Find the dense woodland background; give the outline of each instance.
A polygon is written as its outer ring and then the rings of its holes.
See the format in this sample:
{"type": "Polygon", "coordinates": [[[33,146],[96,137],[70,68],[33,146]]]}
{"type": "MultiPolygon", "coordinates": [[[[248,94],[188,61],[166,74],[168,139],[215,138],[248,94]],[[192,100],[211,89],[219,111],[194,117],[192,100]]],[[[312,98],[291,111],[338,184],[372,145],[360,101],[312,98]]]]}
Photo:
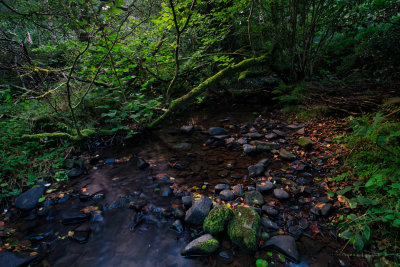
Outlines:
{"type": "Polygon", "coordinates": [[[173,0],[166,1],[154,0],[0,0],[0,182],[2,202],[5,206],[8,200],[41,179],[59,183],[67,182],[66,172],[62,167],[66,151],[86,145],[88,141],[117,134],[129,139],[146,127],[155,127],[193,104],[199,105],[211,98],[227,101],[252,93],[270,94],[274,101],[288,116],[311,118],[341,114],[348,117],[354,130],[352,135],[337,139],[352,150],[337,181],[354,179],[354,186],[343,189],[354,212],[341,222],[342,237],[349,240],[359,250],[373,246],[374,255],[385,262],[387,258],[395,261],[399,251],[400,205],[400,130],[398,103],[400,69],[400,1],[394,0],[173,0]],[[262,80],[262,90],[257,82],[262,80]]]}

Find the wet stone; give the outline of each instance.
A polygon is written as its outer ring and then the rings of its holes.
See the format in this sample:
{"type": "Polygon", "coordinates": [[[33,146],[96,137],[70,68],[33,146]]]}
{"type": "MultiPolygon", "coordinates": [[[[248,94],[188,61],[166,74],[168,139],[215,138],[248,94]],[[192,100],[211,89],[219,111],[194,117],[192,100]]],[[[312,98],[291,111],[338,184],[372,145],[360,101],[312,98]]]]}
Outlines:
{"type": "Polygon", "coordinates": [[[226,135],[228,134],[226,130],[224,128],[220,127],[212,127],[209,129],[209,133],[211,136],[222,135],[226,135]]]}
{"type": "Polygon", "coordinates": [[[310,183],[310,181],[308,179],[301,177],[297,180],[297,183],[300,185],[309,185],[310,183]]]}
{"type": "Polygon", "coordinates": [[[261,165],[265,168],[269,165],[271,161],[267,158],[263,158],[265,159],[261,159],[257,164],[257,165],[261,165]]]}
{"type": "Polygon", "coordinates": [[[69,224],[74,224],[83,222],[89,220],[91,215],[89,214],[84,213],[78,210],[69,210],[71,211],[66,211],[62,216],[62,223],[66,225],[69,224]]]}
{"type": "Polygon", "coordinates": [[[253,165],[248,167],[249,175],[249,177],[254,178],[263,174],[264,170],[264,169],[263,165],[259,164],[255,165],[253,165]]]}
{"type": "Polygon", "coordinates": [[[265,228],[263,229],[270,230],[278,230],[279,228],[279,227],[276,223],[265,217],[261,217],[261,225],[265,228]]]}
{"type": "Polygon", "coordinates": [[[298,240],[301,236],[303,232],[301,228],[298,226],[290,226],[288,229],[289,233],[293,236],[295,240],[298,240]]]}
{"type": "Polygon", "coordinates": [[[195,201],[194,202],[192,206],[186,213],[185,221],[188,223],[197,225],[201,225],[208,214],[210,210],[212,203],[211,199],[203,196],[199,199],[195,201]]]}
{"type": "Polygon", "coordinates": [[[226,189],[229,189],[229,185],[227,184],[217,184],[214,188],[215,193],[218,194],[222,191],[226,189]]]}
{"type": "Polygon", "coordinates": [[[272,183],[268,181],[263,181],[256,184],[256,190],[262,193],[273,189],[275,188],[275,185],[272,183]]]}
{"type": "Polygon", "coordinates": [[[254,139],[258,139],[263,137],[264,135],[257,132],[252,132],[250,133],[244,134],[243,136],[247,138],[254,139]]]}
{"type": "Polygon", "coordinates": [[[317,200],[321,203],[328,203],[332,201],[327,197],[325,195],[324,197],[321,197],[317,200]]]}
{"type": "Polygon", "coordinates": [[[246,138],[239,138],[237,142],[241,145],[247,144],[248,142],[246,138]]]}
{"type": "Polygon", "coordinates": [[[273,133],[270,133],[266,135],[265,134],[265,138],[271,140],[269,139],[273,139],[277,137],[277,134],[273,133]]]}
{"type": "Polygon", "coordinates": [[[280,154],[280,157],[285,160],[292,161],[296,159],[296,156],[290,152],[284,149],[282,149],[279,154],[280,154]]]}
{"type": "Polygon", "coordinates": [[[219,247],[219,241],[215,239],[212,235],[208,234],[206,234],[192,241],[182,249],[181,254],[183,256],[201,256],[208,255],[216,251],[219,247]]]}
{"type": "Polygon", "coordinates": [[[172,189],[168,186],[164,186],[162,187],[161,187],[160,191],[160,195],[163,197],[167,197],[172,195],[172,189]]]}
{"type": "Polygon", "coordinates": [[[192,206],[192,202],[193,198],[190,196],[183,196],[182,198],[182,202],[185,207],[190,207],[192,206]]]}
{"type": "Polygon", "coordinates": [[[239,184],[237,185],[235,185],[232,190],[234,195],[238,197],[243,195],[244,193],[243,186],[239,184]]]}
{"type": "Polygon", "coordinates": [[[263,195],[259,192],[257,191],[250,191],[245,194],[245,204],[252,206],[261,206],[265,203],[263,195]]]}
{"type": "Polygon", "coordinates": [[[248,154],[254,152],[255,152],[255,148],[251,145],[247,144],[244,144],[243,147],[243,151],[248,154]]]}
{"type": "Polygon", "coordinates": [[[272,142],[268,142],[260,141],[254,140],[256,141],[252,141],[251,144],[256,147],[256,151],[259,152],[266,152],[270,151],[279,147],[279,144],[277,144],[272,142]]]}
{"type": "Polygon", "coordinates": [[[75,241],[81,244],[87,243],[89,238],[90,233],[87,231],[74,231],[73,235],[70,238],[75,241]]]}
{"type": "Polygon", "coordinates": [[[17,199],[15,203],[16,207],[22,210],[30,210],[36,207],[38,203],[39,198],[41,198],[45,190],[45,186],[41,183],[39,183],[33,187],[20,195],[17,199]]]}
{"type": "Polygon", "coordinates": [[[221,191],[219,195],[220,195],[221,199],[225,201],[230,201],[234,199],[234,195],[231,190],[227,189],[226,189],[222,191],[221,191]]]}
{"type": "Polygon", "coordinates": [[[137,161],[137,167],[141,170],[143,170],[147,168],[148,166],[149,168],[149,164],[141,158],[138,158],[137,161]]]}
{"type": "Polygon", "coordinates": [[[271,249],[277,250],[278,252],[282,253],[287,257],[296,263],[299,262],[299,255],[296,243],[295,244],[295,240],[292,236],[286,235],[278,235],[280,236],[275,236],[273,237],[262,245],[262,248],[271,249]]]}
{"type": "Polygon", "coordinates": [[[290,197],[289,192],[288,194],[285,190],[279,189],[274,189],[274,193],[273,191],[275,197],[278,199],[282,200],[287,199],[290,197]]]}
{"type": "Polygon", "coordinates": [[[181,233],[183,232],[183,226],[181,220],[177,219],[177,221],[176,219],[172,225],[171,224],[171,229],[175,230],[176,232],[181,233]]]}
{"type": "Polygon", "coordinates": [[[184,219],[185,217],[185,212],[179,208],[177,206],[174,210],[174,215],[176,219],[184,219]]]}
{"type": "Polygon", "coordinates": [[[194,128],[194,126],[190,125],[186,126],[182,126],[180,129],[181,132],[185,134],[189,134],[193,132],[194,128]]]}
{"type": "Polygon", "coordinates": [[[284,137],[286,136],[286,133],[282,131],[278,130],[273,130],[273,134],[274,133],[279,136],[284,137]]]}
{"type": "Polygon", "coordinates": [[[261,207],[263,208],[262,209],[266,214],[270,216],[274,216],[278,215],[278,211],[274,208],[270,206],[266,205],[265,205],[261,207]]]}

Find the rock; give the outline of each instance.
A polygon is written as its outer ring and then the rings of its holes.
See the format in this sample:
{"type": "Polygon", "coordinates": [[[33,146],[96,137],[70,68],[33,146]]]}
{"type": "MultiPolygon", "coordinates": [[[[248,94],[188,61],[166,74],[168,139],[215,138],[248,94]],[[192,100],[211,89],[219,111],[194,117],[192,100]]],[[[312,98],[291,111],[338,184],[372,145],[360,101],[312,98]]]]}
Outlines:
{"type": "Polygon", "coordinates": [[[259,164],[255,165],[253,165],[248,167],[249,175],[249,177],[254,178],[263,174],[264,170],[264,169],[263,165],[259,164]]]}
{"type": "Polygon", "coordinates": [[[10,252],[6,250],[2,250],[4,251],[0,251],[0,266],[7,267],[14,267],[27,266],[29,262],[36,258],[34,257],[23,257],[23,256],[16,253],[10,252]]]}
{"type": "Polygon", "coordinates": [[[225,201],[230,201],[234,199],[234,195],[231,190],[227,189],[226,189],[222,191],[221,191],[219,195],[220,195],[221,199],[225,201]]]}
{"type": "Polygon", "coordinates": [[[304,230],[306,230],[309,226],[309,224],[306,218],[301,218],[303,219],[300,219],[299,223],[299,227],[304,230]]]}
{"type": "Polygon", "coordinates": [[[265,134],[265,138],[269,140],[272,139],[276,138],[277,136],[277,134],[273,133],[271,133],[266,135],[265,134]]]}
{"type": "Polygon", "coordinates": [[[306,125],[303,123],[299,123],[295,124],[291,124],[286,126],[286,128],[288,128],[292,130],[296,130],[304,127],[306,125]]]}
{"type": "Polygon", "coordinates": [[[177,221],[176,219],[172,225],[171,224],[171,229],[172,229],[178,232],[178,233],[182,233],[183,231],[183,227],[182,223],[178,218],[177,221]]]}
{"type": "Polygon", "coordinates": [[[265,168],[269,165],[271,161],[267,158],[263,158],[265,159],[261,159],[257,164],[257,165],[261,165],[265,168]]]}
{"type": "Polygon", "coordinates": [[[214,235],[224,231],[224,230],[228,223],[231,219],[233,215],[233,213],[231,209],[226,206],[220,205],[213,208],[204,220],[203,227],[204,232],[207,233],[214,235]]]}
{"type": "Polygon", "coordinates": [[[141,170],[143,170],[147,168],[148,166],[149,168],[149,165],[146,161],[141,158],[138,158],[137,161],[137,167],[141,170]]]}
{"type": "Polygon", "coordinates": [[[273,149],[277,149],[279,146],[279,144],[271,142],[258,141],[256,140],[251,142],[251,145],[255,146],[256,151],[259,152],[267,152],[272,150],[273,149]]]}
{"type": "Polygon", "coordinates": [[[310,212],[315,215],[318,216],[320,215],[321,211],[319,208],[315,207],[314,207],[310,209],[310,212]]]}
{"type": "Polygon", "coordinates": [[[212,203],[211,199],[203,196],[199,199],[195,201],[194,202],[192,206],[186,213],[185,222],[192,224],[199,225],[201,225],[208,214],[210,210],[212,203]]]}
{"type": "Polygon", "coordinates": [[[79,167],[74,167],[76,168],[72,168],[68,173],[68,177],[71,178],[75,178],[79,176],[83,173],[83,170],[79,167]]]}
{"type": "Polygon", "coordinates": [[[243,195],[244,193],[243,186],[240,184],[236,185],[235,185],[232,190],[234,195],[238,197],[244,196],[243,195]]]}
{"type": "Polygon", "coordinates": [[[293,236],[295,240],[297,240],[301,237],[302,233],[303,233],[301,228],[298,226],[290,226],[288,229],[289,233],[293,236]]]}
{"type": "Polygon", "coordinates": [[[16,207],[22,210],[30,210],[36,207],[38,203],[39,198],[41,198],[45,190],[45,188],[44,183],[38,183],[33,187],[20,195],[17,199],[15,203],[16,207]]]}
{"type": "Polygon", "coordinates": [[[305,128],[302,128],[297,131],[295,132],[300,135],[304,135],[305,133],[305,128]]]}
{"type": "Polygon", "coordinates": [[[182,249],[181,254],[183,256],[203,256],[208,255],[216,251],[219,247],[219,241],[214,238],[213,237],[213,236],[209,234],[205,234],[196,239],[192,241],[182,249]]]}
{"type": "Polygon", "coordinates": [[[260,192],[256,191],[250,191],[245,194],[245,200],[244,198],[245,204],[252,206],[254,205],[258,206],[262,206],[265,203],[263,195],[260,192]]]}
{"type": "Polygon", "coordinates": [[[232,242],[242,248],[248,251],[256,251],[258,248],[258,233],[260,225],[260,217],[258,213],[249,207],[239,206],[234,210],[234,214],[231,220],[228,225],[228,234],[232,242]]]}
{"type": "Polygon", "coordinates": [[[215,193],[218,194],[222,191],[226,189],[229,189],[229,185],[227,184],[217,184],[214,188],[215,193]]]}
{"type": "Polygon", "coordinates": [[[265,205],[261,207],[263,208],[262,209],[266,214],[270,216],[274,216],[278,215],[278,211],[274,208],[270,206],[266,205],[265,205]]]}
{"type": "Polygon", "coordinates": [[[324,197],[320,197],[318,200],[318,202],[323,203],[329,203],[332,201],[326,196],[322,196],[324,197]]]}
{"type": "Polygon", "coordinates": [[[285,137],[286,135],[286,133],[282,131],[278,130],[273,130],[273,133],[277,134],[278,136],[285,137]]]}
{"type": "Polygon", "coordinates": [[[185,134],[191,134],[193,132],[194,128],[194,126],[190,125],[186,126],[182,126],[180,129],[181,132],[185,134]]]}
{"type": "Polygon", "coordinates": [[[262,245],[262,248],[269,249],[273,249],[281,253],[282,253],[288,258],[297,263],[299,262],[299,255],[296,243],[295,244],[295,240],[292,236],[286,235],[279,235],[273,237],[262,245]]]}
{"type": "Polygon", "coordinates": [[[263,181],[256,184],[256,190],[260,192],[261,193],[271,190],[276,186],[272,183],[268,181],[263,181]]]}
{"type": "Polygon", "coordinates": [[[161,187],[160,191],[160,195],[163,197],[167,197],[171,195],[172,194],[172,190],[169,186],[165,185],[166,186],[161,187]]]}
{"type": "Polygon", "coordinates": [[[216,135],[211,137],[216,140],[222,141],[230,137],[229,135],[216,135]]]}
{"type": "Polygon", "coordinates": [[[263,137],[264,135],[257,132],[252,132],[250,133],[244,134],[243,136],[247,138],[254,139],[258,139],[263,137]]]}
{"type": "Polygon", "coordinates": [[[297,182],[299,185],[306,185],[310,184],[310,181],[307,179],[303,177],[300,177],[297,182]]]}
{"type": "Polygon", "coordinates": [[[296,145],[297,144],[307,150],[313,149],[312,148],[315,143],[311,140],[312,139],[306,137],[302,137],[302,138],[296,141],[296,145]]]}
{"type": "Polygon", "coordinates": [[[274,196],[278,199],[282,200],[290,198],[290,197],[289,193],[284,190],[280,189],[274,189],[273,194],[274,192],[274,196]]]}
{"type": "Polygon", "coordinates": [[[187,143],[180,143],[176,145],[173,147],[173,148],[177,150],[189,150],[191,148],[191,144],[187,143]]]}
{"type": "Polygon", "coordinates": [[[241,145],[247,144],[248,142],[246,138],[239,138],[237,142],[241,145]]]}
{"type": "Polygon", "coordinates": [[[226,135],[228,134],[226,130],[224,128],[220,127],[212,127],[209,129],[209,133],[211,136],[222,135],[226,135]]]}
{"type": "Polygon", "coordinates": [[[290,152],[284,149],[283,148],[280,152],[280,155],[282,159],[290,161],[294,161],[296,158],[296,156],[290,152]]]}
{"type": "Polygon", "coordinates": [[[274,222],[265,217],[261,217],[261,225],[265,228],[263,229],[270,230],[278,230],[279,228],[279,226],[274,222]]]}
{"type": "Polygon", "coordinates": [[[84,222],[90,219],[91,215],[90,213],[84,213],[78,210],[70,210],[63,213],[61,220],[62,218],[62,222],[64,225],[73,224],[84,222]]]}
{"type": "Polygon", "coordinates": [[[326,217],[329,216],[331,211],[332,205],[331,203],[328,203],[324,205],[321,209],[321,215],[326,217]]]}
{"type": "Polygon", "coordinates": [[[190,207],[192,206],[192,202],[193,198],[190,196],[183,196],[182,199],[182,203],[183,203],[185,207],[190,207]]]}
{"type": "Polygon", "coordinates": [[[81,244],[87,243],[89,238],[90,232],[88,231],[74,231],[72,236],[70,236],[70,240],[71,239],[81,244]]]}
{"type": "Polygon", "coordinates": [[[248,154],[254,152],[255,150],[255,149],[252,145],[246,144],[244,144],[243,147],[243,151],[248,154]]]}
{"type": "Polygon", "coordinates": [[[186,212],[182,211],[179,207],[176,207],[174,210],[174,214],[175,218],[180,219],[184,219],[186,214],[184,213],[186,212]]]}

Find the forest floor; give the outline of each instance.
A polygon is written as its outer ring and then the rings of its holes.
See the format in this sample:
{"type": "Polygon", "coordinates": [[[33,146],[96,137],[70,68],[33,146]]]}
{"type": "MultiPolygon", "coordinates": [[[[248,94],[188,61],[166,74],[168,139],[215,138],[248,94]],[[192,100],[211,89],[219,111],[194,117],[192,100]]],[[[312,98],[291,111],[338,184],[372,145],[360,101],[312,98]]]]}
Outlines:
{"type": "MultiPolygon", "coordinates": [[[[332,178],[348,153],[344,146],[335,141],[335,137],[347,134],[350,130],[346,121],[341,119],[321,119],[298,121],[286,118],[277,110],[267,108],[263,105],[239,105],[229,106],[209,103],[206,108],[183,115],[156,131],[144,133],[133,142],[104,148],[99,142],[91,151],[73,156],[69,162],[71,181],[65,188],[54,191],[42,185],[45,196],[38,207],[23,212],[13,207],[1,216],[1,234],[4,238],[0,262],[13,262],[17,266],[22,263],[32,262],[35,266],[255,266],[257,259],[266,259],[272,266],[367,266],[366,260],[357,256],[352,247],[339,238],[336,226],[341,217],[351,212],[346,199],[332,193],[346,187],[346,182],[334,182],[332,178]],[[217,252],[208,257],[185,258],[179,254],[189,241],[201,235],[202,229],[184,222],[183,218],[191,203],[182,203],[207,195],[215,203],[224,203],[233,208],[244,205],[252,206],[262,216],[259,249],[254,253],[245,253],[223,235],[219,237],[221,245],[217,252]],[[262,246],[271,236],[293,236],[297,243],[293,244],[262,246]],[[233,194],[221,193],[221,189],[232,189],[233,194]],[[252,198],[245,196],[258,193],[252,198]]],[[[26,202],[38,201],[27,197],[26,202]]]]}

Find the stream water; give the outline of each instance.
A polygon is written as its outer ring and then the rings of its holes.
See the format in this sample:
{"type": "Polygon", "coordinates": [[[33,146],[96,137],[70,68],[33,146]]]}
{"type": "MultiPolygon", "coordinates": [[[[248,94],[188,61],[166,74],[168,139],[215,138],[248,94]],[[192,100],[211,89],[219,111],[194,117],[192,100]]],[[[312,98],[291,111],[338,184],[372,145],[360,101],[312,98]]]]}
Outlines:
{"type": "MultiPolygon", "coordinates": [[[[235,151],[222,146],[204,146],[209,136],[202,131],[214,126],[242,125],[246,122],[253,122],[257,117],[254,112],[261,113],[262,107],[233,108],[217,107],[210,110],[205,110],[189,114],[129,145],[121,145],[97,150],[92,153],[92,158],[99,154],[99,162],[93,161],[87,174],[71,180],[69,198],[65,202],[52,205],[46,215],[17,222],[21,240],[29,239],[35,244],[41,260],[34,262],[35,266],[201,266],[254,266],[257,258],[266,258],[266,252],[261,250],[255,254],[247,254],[236,247],[226,238],[221,243],[220,250],[208,257],[186,258],[180,256],[181,249],[192,239],[199,234],[199,230],[184,225],[184,230],[181,234],[170,228],[174,220],[172,213],[174,207],[182,206],[180,196],[196,191],[205,194],[218,183],[243,184],[244,188],[255,184],[255,180],[248,178],[248,167],[266,156],[273,162],[268,168],[271,176],[300,177],[310,182],[311,194],[314,198],[323,197],[324,193],[317,184],[313,185],[314,177],[325,177],[323,171],[319,168],[309,167],[308,172],[282,172],[288,170],[289,162],[277,160],[273,153],[257,153],[245,155],[242,150],[235,151]],[[134,154],[151,164],[147,169],[139,169],[134,159],[127,160],[134,154]],[[80,222],[75,215],[86,209],[92,211],[92,218],[88,221],[84,219],[80,222]],[[180,133],[179,128],[184,125],[195,125],[195,131],[189,135],[180,133]],[[190,144],[181,149],[174,146],[183,142],[190,144]],[[234,170],[227,170],[226,166],[234,166],[234,170]],[[169,192],[169,185],[175,192],[169,192]]],[[[336,234],[334,227],[321,223],[320,228],[321,233],[315,236],[311,230],[304,230],[296,242],[301,256],[300,263],[282,262],[272,264],[279,266],[351,266],[351,261],[338,253],[345,246],[335,238],[336,234]]],[[[286,229],[301,217],[306,217],[310,222],[314,219],[309,214],[310,205],[299,204],[300,195],[286,202],[277,202],[271,195],[265,195],[266,203],[273,203],[280,212],[278,218],[281,228],[286,229]]],[[[267,113],[263,116],[279,128],[280,122],[275,122],[273,113],[267,113]]]]}

